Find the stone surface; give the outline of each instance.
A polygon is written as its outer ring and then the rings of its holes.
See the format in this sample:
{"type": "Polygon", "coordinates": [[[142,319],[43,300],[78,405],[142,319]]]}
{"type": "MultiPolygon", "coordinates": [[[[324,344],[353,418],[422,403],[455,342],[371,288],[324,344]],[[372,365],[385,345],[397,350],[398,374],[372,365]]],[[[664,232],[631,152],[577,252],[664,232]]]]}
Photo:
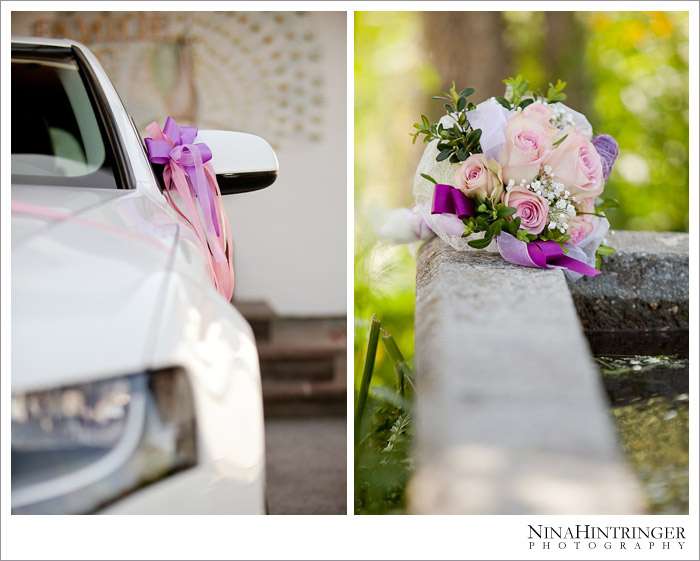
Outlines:
{"type": "Polygon", "coordinates": [[[514,267],[499,256],[477,251],[456,251],[437,238],[425,244],[418,257],[416,295],[417,452],[417,472],[409,490],[411,512],[419,513],[508,514],[584,514],[639,513],[644,510],[638,483],[623,464],[598,374],[589,352],[562,271],[514,267]]]}
{"type": "Polygon", "coordinates": [[[270,514],[347,514],[347,424],[344,418],[305,419],[267,420],[265,424],[266,438],[267,483],[266,496],[270,514]]]}
{"type": "Polygon", "coordinates": [[[604,258],[601,276],[583,279],[569,285],[572,296],[583,327],[595,354],[688,354],[689,299],[689,234],[647,232],[615,231],[608,234],[608,244],[616,248],[616,253],[604,258]]]}

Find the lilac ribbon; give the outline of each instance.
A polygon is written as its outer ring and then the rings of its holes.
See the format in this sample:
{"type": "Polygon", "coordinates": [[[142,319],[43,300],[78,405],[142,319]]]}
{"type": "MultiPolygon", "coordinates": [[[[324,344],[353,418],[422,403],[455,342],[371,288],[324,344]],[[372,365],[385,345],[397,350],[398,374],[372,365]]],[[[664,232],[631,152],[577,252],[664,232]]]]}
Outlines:
{"type": "Polygon", "coordinates": [[[597,276],[600,271],[582,262],[567,256],[559,244],[553,241],[542,241],[538,240],[527,243],[519,240],[506,232],[502,232],[497,238],[497,243],[500,254],[506,261],[518,265],[548,269],[553,268],[564,268],[586,276],[597,276]]]}
{"type": "Polygon", "coordinates": [[[466,217],[476,217],[475,205],[472,200],[459,190],[449,185],[443,184],[436,184],[435,187],[431,214],[455,214],[458,218],[462,219],[466,217]]]}
{"type": "Polygon", "coordinates": [[[217,236],[221,235],[215,202],[204,172],[203,165],[212,159],[211,149],[204,143],[193,144],[198,132],[198,127],[188,126],[179,126],[174,119],[168,117],[162,131],[165,140],[145,138],[150,161],[159,164],[167,164],[172,163],[183,168],[191,182],[192,186],[204,209],[208,210],[212,224],[217,236]]]}

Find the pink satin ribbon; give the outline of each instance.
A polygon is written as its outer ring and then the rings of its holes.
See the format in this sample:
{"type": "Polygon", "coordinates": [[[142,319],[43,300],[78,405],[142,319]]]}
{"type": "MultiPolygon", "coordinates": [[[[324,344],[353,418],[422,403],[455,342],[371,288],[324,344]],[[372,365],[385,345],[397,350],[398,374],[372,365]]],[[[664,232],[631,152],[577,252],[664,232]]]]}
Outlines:
{"type": "Polygon", "coordinates": [[[151,162],[165,165],[163,175],[166,199],[174,209],[194,231],[199,241],[201,251],[205,259],[209,276],[221,295],[230,300],[233,294],[234,278],[232,259],[232,243],[230,230],[215,172],[209,161],[212,156],[210,149],[203,143],[193,144],[198,128],[179,126],[174,119],[168,116],[163,131],[155,121],[145,128],[152,137],[145,139],[151,162]],[[171,194],[172,189],[176,191],[185,206],[186,214],[177,205],[171,194]]]}
{"type": "Polygon", "coordinates": [[[54,220],[69,220],[96,229],[145,242],[159,249],[169,253],[171,250],[168,246],[153,238],[140,233],[95,221],[71,214],[26,203],[19,201],[12,201],[11,206],[11,210],[13,213],[54,220]]]}

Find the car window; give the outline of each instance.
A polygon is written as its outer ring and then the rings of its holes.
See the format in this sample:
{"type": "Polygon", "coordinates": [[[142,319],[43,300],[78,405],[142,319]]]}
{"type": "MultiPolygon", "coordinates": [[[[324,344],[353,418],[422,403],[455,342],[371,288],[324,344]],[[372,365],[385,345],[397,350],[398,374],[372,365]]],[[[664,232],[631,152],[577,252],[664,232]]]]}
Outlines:
{"type": "Polygon", "coordinates": [[[11,93],[12,116],[11,163],[13,184],[70,185],[75,186],[117,188],[111,157],[103,129],[84,83],[78,66],[70,49],[47,49],[13,49],[12,58],[11,93]]]}

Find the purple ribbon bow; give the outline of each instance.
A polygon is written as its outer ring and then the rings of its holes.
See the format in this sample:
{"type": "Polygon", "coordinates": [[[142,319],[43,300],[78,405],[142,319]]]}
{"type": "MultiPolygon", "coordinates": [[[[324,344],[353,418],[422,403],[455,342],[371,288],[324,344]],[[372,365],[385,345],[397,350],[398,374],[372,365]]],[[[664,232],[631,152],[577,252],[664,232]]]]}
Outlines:
{"type": "Polygon", "coordinates": [[[435,186],[432,209],[432,214],[455,214],[458,218],[462,219],[466,217],[476,217],[475,205],[472,200],[459,190],[449,185],[443,184],[436,184],[435,186]]]}
{"type": "Polygon", "coordinates": [[[161,133],[155,122],[146,129],[154,138],[145,138],[150,161],[157,164],[173,164],[182,168],[188,177],[203,209],[208,210],[212,224],[217,236],[220,235],[220,231],[215,202],[207,181],[203,166],[212,159],[212,153],[209,147],[203,143],[193,144],[198,132],[198,128],[193,126],[179,126],[173,118],[168,117],[161,133]]]}

